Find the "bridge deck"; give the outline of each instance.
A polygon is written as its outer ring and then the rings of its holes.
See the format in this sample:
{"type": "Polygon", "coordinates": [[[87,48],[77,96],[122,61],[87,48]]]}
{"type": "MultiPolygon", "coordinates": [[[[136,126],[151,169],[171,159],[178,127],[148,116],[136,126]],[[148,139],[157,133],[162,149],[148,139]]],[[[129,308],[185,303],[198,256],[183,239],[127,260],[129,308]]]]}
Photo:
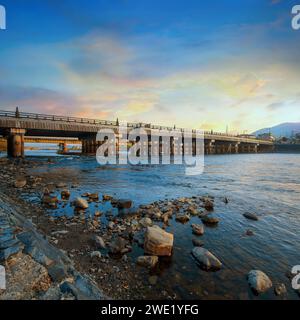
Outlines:
{"type": "MultiPolygon", "coordinates": [[[[26,135],[31,136],[57,137],[84,138],[90,135],[93,135],[103,128],[109,128],[116,129],[118,125],[117,121],[112,121],[92,119],[60,116],[19,112],[19,113],[8,111],[0,111],[0,134],[4,135],[7,129],[13,128],[24,129],[26,130],[26,135]]],[[[273,142],[251,138],[246,138],[223,133],[208,131],[204,131],[204,137],[206,140],[210,140],[226,142],[237,142],[250,144],[273,145],[273,142]]],[[[171,127],[161,126],[144,123],[127,123],[128,128],[143,128],[146,130],[164,130],[171,131],[175,129],[171,127]]],[[[176,128],[177,131],[183,132],[187,129],[180,128],[176,128]]],[[[191,131],[195,134],[196,130],[191,131]]]]}

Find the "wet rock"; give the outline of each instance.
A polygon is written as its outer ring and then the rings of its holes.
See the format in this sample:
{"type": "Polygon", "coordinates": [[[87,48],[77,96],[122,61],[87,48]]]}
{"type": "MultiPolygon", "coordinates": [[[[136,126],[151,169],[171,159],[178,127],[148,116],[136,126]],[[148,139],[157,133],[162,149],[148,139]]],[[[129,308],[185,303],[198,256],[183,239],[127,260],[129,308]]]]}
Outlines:
{"type": "Polygon", "coordinates": [[[255,233],[251,230],[249,229],[246,231],[246,235],[249,236],[253,236],[254,234],[255,233]]]}
{"type": "Polygon", "coordinates": [[[203,235],[204,233],[204,227],[201,223],[200,225],[198,224],[192,224],[191,226],[194,234],[197,235],[203,235]]]}
{"type": "Polygon", "coordinates": [[[199,264],[202,269],[209,271],[216,271],[222,268],[222,264],[218,258],[211,253],[211,252],[204,248],[199,247],[195,247],[192,251],[192,255],[194,256],[196,260],[199,264]]]}
{"type": "Polygon", "coordinates": [[[281,283],[281,284],[276,285],[274,289],[274,292],[277,296],[284,295],[287,291],[285,284],[281,283]]]}
{"type": "Polygon", "coordinates": [[[89,206],[88,202],[84,199],[83,198],[77,197],[75,201],[74,202],[75,207],[78,209],[87,209],[89,206]]]}
{"type": "Polygon", "coordinates": [[[104,200],[102,201],[110,201],[114,198],[111,196],[107,195],[103,195],[102,199],[104,200]]]}
{"type": "Polygon", "coordinates": [[[132,204],[132,200],[126,199],[119,199],[116,204],[117,208],[122,209],[127,209],[131,208],[132,204]]]}
{"type": "Polygon", "coordinates": [[[205,199],[204,202],[204,208],[208,211],[212,211],[214,209],[214,205],[213,201],[209,199],[205,199]]]}
{"type": "Polygon", "coordinates": [[[251,270],[248,274],[248,282],[251,288],[254,292],[258,294],[263,293],[270,289],[272,286],[272,282],[268,276],[263,272],[259,270],[251,270]]]}
{"type": "Polygon", "coordinates": [[[106,247],[105,243],[102,237],[95,235],[94,235],[93,239],[97,247],[97,248],[101,249],[105,249],[106,247]]]}
{"type": "Polygon", "coordinates": [[[212,217],[206,215],[206,216],[201,217],[202,222],[205,224],[210,225],[214,225],[218,224],[220,220],[218,218],[212,217]]]}
{"type": "Polygon", "coordinates": [[[159,210],[155,210],[155,211],[151,213],[151,217],[155,220],[160,220],[162,216],[162,212],[159,210]]]}
{"type": "Polygon", "coordinates": [[[69,198],[71,194],[69,190],[65,190],[61,191],[61,198],[64,199],[69,199],[69,198]]]}
{"type": "Polygon", "coordinates": [[[42,198],[42,203],[49,207],[56,207],[58,202],[58,201],[57,197],[52,197],[48,195],[44,195],[43,200],[42,198]]]}
{"type": "Polygon", "coordinates": [[[99,199],[99,194],[97,193],[93,193],[89,195],[89,199],[93,201],[98,201],[99,199]]]}
{"type": "Polygon", "coordinates": [[[25,187],[25,186],[27,183],[26,179],[24,178],[18,178],[14,183],[15,188],[21,188],[25,187]]]}
{"type": "Polygon", "coordinates": [[[168,212],[167,212],[163,214],[161,218],[164,224],[167,225],[168,225],[169,220],[169,216],[168,212]]]}
{"type": "Polygon", "coordinates": [[[158,262],[158,256],[140,256],[139,258],[138,256],[136,263],[141,266],[148,268],[153,268],[158,262]]]}
{"type": "Polygon", "coordinates": [[[140,221],[139,219],[139,224],[140,224],[144,227],[152,226],[153,224],[152,220],[150,218],[146,217],[142,218],[140,221]]]}
{"type": "Polygon", "coordinates": [[[145,236],[144,249],[146,254],[161,256],[171,256],[172,252],[174,236],[157,226],[153,226],[155,227],[147,227],[147,230],[145,236]]]}
{"type": "Polygon", "coordinates": [[[227,197],[226,196],[223,200],[224,203],[227,204],[229,203],[229,201],[227,197]]]}
{"type": "Polygon", "coordinates": [[[94,251],[92,252],[91,252],[90,256],[92,257],[90,258],[98,257],[96,258],[101,258],[102,256],[100,251],[94,251]]]}
{"type": "Polygon", "coordinates": [[[193,245],[197,247],[202,247],[204,244],[205,243],[201,240],[194,238],[192,240],[193,245]]]}
{"type": "Polygon", "coordinates": [[[196,208],[192,206],[191,206],[187,208],[188,213],[194,216],[197,216],[199,212],[198,212],[197,208],[196,208]]]}
{"type": "Polygon", "coordinates": [[[92,194],[88,192],[83,193],[81,196],[84,197],[88,197],[92,194]]]}
{"type": "Polygon", "coordinates": [[[94,216],[97,217],[101,216],[102,214],[103,213],[99,211],[95,211],[94,216]]]}
{"type": "Polygon", "coordinates": [[[252,213],[247,212],[243,214],[244,217],[248,219],[256,221],[259,220],[258,216],[252,213]]]}
{"type": "Polygon", "coordinates": [[[185,223],[189,221],[190,220],[190,216],[187,214],[177,214],[175,220],[176,218],[176,221],[183,223],[185,223]]]}

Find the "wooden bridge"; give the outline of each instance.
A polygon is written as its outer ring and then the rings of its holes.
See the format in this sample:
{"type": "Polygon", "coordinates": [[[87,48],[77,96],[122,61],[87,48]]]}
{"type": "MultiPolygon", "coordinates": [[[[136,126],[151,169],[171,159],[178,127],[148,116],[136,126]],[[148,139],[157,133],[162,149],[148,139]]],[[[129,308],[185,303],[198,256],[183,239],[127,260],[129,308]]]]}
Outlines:
{"type": "MultiPolygon", "coordinates": [[[[105,128],[113,129],[117,134],[119,126],[118,121],[112,121],[50,115],[19,112],[17,108],[16,112],[10,111],[0,111],[0,134],[7,139],[7,148],[8,156],[15,157],[24,157],[24,143],[28,137],[35,138],[46,139],[46,137],[56,137],[60,142],[64,144],[63,150],[68,143],[66,138],[76,138],[82,142],[82,154],[95,154],[97,149],[101,142],[96,141],[96,135],[99,130],[105,128]]],[[[210,131],[204,131],[204,148],[206,154],[243,153],[271,152],[275,149],[273,142],[258,139],[249,137],[245,137],[210,131]]],[[[143,128],[149,135],[149,144],[151,147],[151,142],[150,131],[158,134],[162,130],[172,132],[175,128],[155,125],[144,123],[127,123],[128,130],[136,128],[143,128]]],[[[196,130],[192,130],[193,140],[191,147],[193,150],[196,130]]],[[[177,128],[176,131],[184,133],[185,129],[177,128]]],[[[159,140],[159,148],[161,148],[161,140],[159,140]]]]}

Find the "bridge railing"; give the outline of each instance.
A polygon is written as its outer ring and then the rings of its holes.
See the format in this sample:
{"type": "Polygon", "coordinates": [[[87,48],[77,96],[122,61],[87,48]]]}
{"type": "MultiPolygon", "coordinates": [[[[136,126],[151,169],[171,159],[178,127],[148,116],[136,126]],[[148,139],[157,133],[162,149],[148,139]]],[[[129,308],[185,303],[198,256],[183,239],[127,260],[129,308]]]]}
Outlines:
{"type": "MultiPolygon", "coordinates": [[[[0,117],[27,119],[39,120],[56,121],[85,124],[90,124],[116,126],[118,125],[118,121],[113,121],[93,119],[75,117],[52,115],[31,113],[25,112],[6,111],[0,110],[0,117]]],[[[140,128],[161,130],[165,130],[170,131],[175,129],[179,131],[183,132],[187,129],[180,128],[170,127],[165,126],[153,125],[149,123],[127,123],[127,126],[133,128],[140,128]]],[[[236,135],[211,131],[204,131],[204,135],[213,135],[229,137],[239,137],[236,135]]],[[[193,130],[189,130],[193,133],[197,132],[194,128],[193,130]]],[[[255,140],[253,137],[251,140],[255,140]]]]}

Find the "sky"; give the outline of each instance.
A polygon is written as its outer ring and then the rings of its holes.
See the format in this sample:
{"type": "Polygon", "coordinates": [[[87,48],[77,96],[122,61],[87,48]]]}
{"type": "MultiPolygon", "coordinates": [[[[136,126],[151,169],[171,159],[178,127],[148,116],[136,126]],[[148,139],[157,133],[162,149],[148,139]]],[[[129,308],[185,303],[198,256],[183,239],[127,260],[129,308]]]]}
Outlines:
{"type": "Polygon", "coordinates": [[[225,132],[227,127],[230,132],[248,133],[261,128],[270,127],[279,123],[300,121],[300,32],[291,28],[291,10],[300,0],[220,0],[216,1],[190,0],[0,0],[0,4],[6,7],[7,30],[0,30],[0,110],[14,110],[17,105],[21,111],[74,116],[99,119],[133,121],[189,128],[198,128],[225,132]]]}

